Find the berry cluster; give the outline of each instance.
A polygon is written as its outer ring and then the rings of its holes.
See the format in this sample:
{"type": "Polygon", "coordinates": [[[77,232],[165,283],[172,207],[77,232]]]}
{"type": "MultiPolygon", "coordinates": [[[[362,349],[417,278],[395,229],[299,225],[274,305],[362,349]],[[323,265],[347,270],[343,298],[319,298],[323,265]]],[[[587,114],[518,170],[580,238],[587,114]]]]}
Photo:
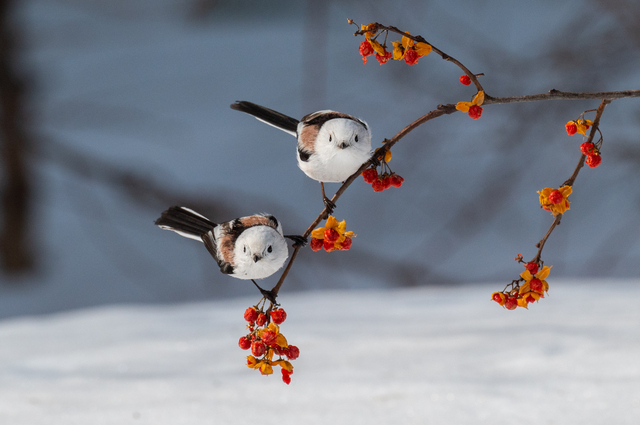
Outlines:
{"type": "Polygon", "coordinates": [[[350,250],[352,243],[352,238],[356,236],[352,231],[346,231],[346,221],[338,222],[333,216],[329,216],[326,222],[325,226],[317,228],[311,232],[312,238],[310,244],[311,249],[314,251],[318,251],[324,248],[326,252],[336,251],[341,251],[350,250]]]}
{"type": "Polygon", "coordinates": [[[367,184],[371,184],[374,192],[380,192],[391,187],[401,187],[405,179],[391,170],[388,164],[392,156],[391,152],[387,151],[382,159],[380,163],[380,172],[378,172],[377,167],[373,166],[363,171],[362,174],[364,180],[367,184]]]}
{"type": "Polygon", "coordinates": [[[545,293],[548,292],[549,286],[545,279],[549,274],[551,267],[547,265],[541,268],[541,262],[524,262],[521,253],[515,259],[519,262],[524,264],[525,270],[520,276],[520,279],[514,281],[507,285],[502,292],[494,292],[491,297],[495,302],[509,310],[513,310],[519,307],[528,308],[528,304],[545,297],[545,293]]]}
{"type": "MultiPolygon", "coordinates": [[[[601,132],[600,134],[600,139],[595,144],[590,142],[585,142],[580,145],[580,150],[586,157],[585,163],[591,168],[595,168],[599,166],[602,160],[600,150],[603,140],[601,132]]],[[[576,134],[581,134],[586,137],[586,131],[593,125],[593,121],[584,118],[585,111],[580,116],[577,120],[573,120],[566,123],[565,127],[568,135],[572,136],[576,134]]],[[[600,132],[599,128],[597,132],[600,132]]]]}
{"type": "MultiPolygon", "coordinates": [[[[470,118],[474,119],[478,119],[482,116],[483,109],[480,105],[484,104],[484,98],[485,96],[484,91],[480,90],[474,97],[471,102],[458,102],[456,105],[456,109],[462,112],[467,112],[470,118]]],[[[462,76],[461,81],[462,83],[462,76]]]]}
{"type": "Polygon", "coordinates": [[[549,188],[545,188],[541,191],[538,191],[540,204],[542,209],[549,211],[555,216],[559,214],[563,214],[570,209],[570,204],[568,197],[572,192],[572,186],[563,186],[558,189],[549,188]]]}
{"type": "Polygon", "coordinates": [[[591,142],[585,142],[580,145],[580,149],[582,154],[586,156],[586,160],[585,163],[591,168],[595,168],[599,166],[602,160],[599,148],[591,142]]]}
{"type": "MultiPolygon", "coordinates": [[[[417,64],[420,57],[428,55],[432,51],[432,46],[424,42],[416,42],[409,37],[403,36],[401,41],[392,41],[393,51],[387,51],[386,40],[388,34],[388,30],[378,31],[374,23],[367,25],[362,25],[361,30],[365,36],[365,41],[362,41],[359,47],[359,52],[363,59],[363,63],[367,64],[367,57],[375,54],[376,58],[381,65],[387,62],[391,59],[398,60],[404,60],[407,64],[412,65],[417,64]],[[382,44],[376,40],[381,34],[385,34],[385,42],[382,44]]],[[[407,31],[406,35],[411,35],[407,31]]]]}
{"type": "Polygon", "coordinates": [[[284,335],[280,333],[279,325],[285,321],[287,314],[283,309],[277,307],[263,312],[264,302],[262,307],[254,306],[247,308],[244,314],[244,318],[248,323],[249,334],[241,337],[238,343],[239,347],[244,350],[251,350],[251,355],[247,356],[247,367],[261,371],[261,375],[269,375],[273,373],[273,366],[281,366],[283,382],[290,385],[293,367],[288,360],[295,360],[299,355],[299,349],[295,346],[289,345],[284,335]],[[275,355],[279,357],[274,360],[275,355]]]}

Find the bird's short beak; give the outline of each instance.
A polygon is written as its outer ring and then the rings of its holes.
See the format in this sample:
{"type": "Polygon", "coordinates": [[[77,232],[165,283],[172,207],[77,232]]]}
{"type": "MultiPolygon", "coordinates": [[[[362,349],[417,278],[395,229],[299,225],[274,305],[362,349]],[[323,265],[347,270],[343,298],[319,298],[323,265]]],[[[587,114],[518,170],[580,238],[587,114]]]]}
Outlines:
{"type": "Polygon", "coordinates": [[[254,255],[253,258],[254,263],[259,261],[262,257],[258,255],[254,255]]]}
{"type": "Polygon", "coordinates": [[[337,146],[341,149],[344,149],[348,147],[349,145],[343,142],[344,143],[342,143],[337,146]]]}

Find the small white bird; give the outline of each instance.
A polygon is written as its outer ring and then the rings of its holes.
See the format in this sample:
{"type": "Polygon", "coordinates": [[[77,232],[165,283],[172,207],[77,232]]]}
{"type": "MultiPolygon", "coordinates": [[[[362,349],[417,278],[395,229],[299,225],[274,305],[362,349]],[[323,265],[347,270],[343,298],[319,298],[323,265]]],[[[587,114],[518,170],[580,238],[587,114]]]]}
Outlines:
{"type": "MultiPolygon", "coordinates": [[[[241,279],[250,280],[267,278],[280,269],[288,257],[288,251],[285,236],[302,245],[307,241],[300,236],[283,235],[282,226],[274,216],[266,214],[261,214],[239,218],[219,224],[214,223],[200,214],[188,208],[178,206],[174,206],[163,212],[155,222],[160,228],[173,231],[185,237],[201,241],[217,262],[222,273],[241,279]]],[[[269,294],[254,282],[264,295],[269,294]]]]}
{"type": "Polygon", "coordinates": [[[323,110],[304,116],[300,121],[296,119],[275,111],[247,101],[239,101],[231,105],[231,108],[251,115],[263,122],[291,134],[297,138],[297,152],[298,166],[309,177],[321,183],[323,201],[330,211],[335,207],[325,194],[323,182],[342,182],[358,170],[361,165],[370,159],[372,155],[371,142],[371,133],[367,123],[350,115],[329,110],[323,110]]]}

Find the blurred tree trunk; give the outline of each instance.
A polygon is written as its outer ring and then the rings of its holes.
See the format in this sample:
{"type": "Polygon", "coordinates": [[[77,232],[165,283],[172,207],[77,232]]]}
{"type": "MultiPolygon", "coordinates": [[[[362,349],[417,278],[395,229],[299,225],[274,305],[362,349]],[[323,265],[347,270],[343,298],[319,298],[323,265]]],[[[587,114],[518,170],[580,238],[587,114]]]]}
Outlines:
{"type": "Polygon", "coordinates": [[[24,99],[24,85],[15,71],[16,39],[12,26],[11,15],[12,0],[0,0],[0,144],[0,159],[2,174],[0,178],[1,214],[2,221],[0,229],[0,263],[7,272],[14,273],[31,269],[33,264],[27,238],[27,232],[29,217],[30,185],[26,161],[27,139],[25,128],[23,105],[24,99]]]}

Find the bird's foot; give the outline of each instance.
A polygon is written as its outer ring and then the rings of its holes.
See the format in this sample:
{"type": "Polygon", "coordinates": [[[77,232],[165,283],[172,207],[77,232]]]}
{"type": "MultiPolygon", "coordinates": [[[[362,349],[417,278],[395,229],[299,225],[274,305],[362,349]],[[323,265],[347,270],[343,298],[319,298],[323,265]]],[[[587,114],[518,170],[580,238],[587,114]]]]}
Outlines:
{"type": "Polygon", "coordinates": [[[324,204],[329,214],[332,214],[334,210],[336,207],[335,203],[325,196],[323,199],[324,204]]]}
{"type": "Polygon", "coordinates": [[[266,290],[262,288],[252,279],[251,280],[254,284],[259,290],[264,298],[265,298],[269,301],[274,305],[279,305],[276,301],[277,295],[277,293],[275,293],[271,290],[266,290]]]}

